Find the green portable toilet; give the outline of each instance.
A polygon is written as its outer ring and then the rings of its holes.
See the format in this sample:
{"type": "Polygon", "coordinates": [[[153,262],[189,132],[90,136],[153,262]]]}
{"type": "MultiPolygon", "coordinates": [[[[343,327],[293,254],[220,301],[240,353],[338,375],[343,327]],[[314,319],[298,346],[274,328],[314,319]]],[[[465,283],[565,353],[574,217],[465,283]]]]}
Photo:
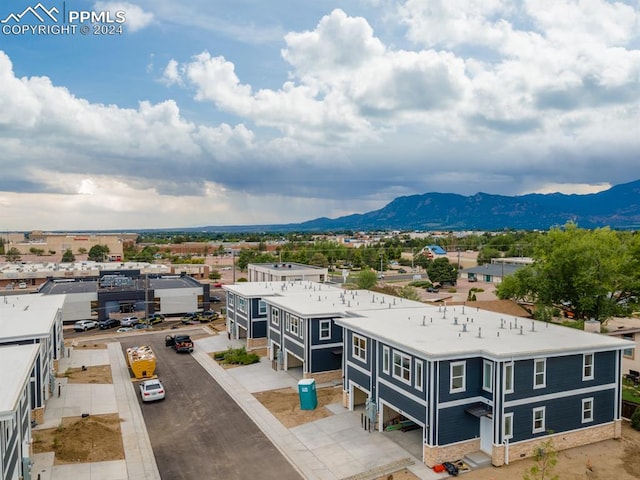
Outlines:
{"type": "Polygon", "coordinates": [[[316,387],[314,379],[303,379],[298,382],[299,395],[300,399],[300,406],[301,410],[312,410],[316,408],[318,403],[317,398],[316,387]]]}

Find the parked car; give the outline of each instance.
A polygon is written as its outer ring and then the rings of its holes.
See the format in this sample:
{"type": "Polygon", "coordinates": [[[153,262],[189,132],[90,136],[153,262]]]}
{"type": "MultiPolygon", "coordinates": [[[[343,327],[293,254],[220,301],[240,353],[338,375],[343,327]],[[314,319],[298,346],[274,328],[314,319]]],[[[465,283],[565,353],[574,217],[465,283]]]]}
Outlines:
{"type": "Polygon", "coordinates": [[[190,312],[185,314],[184,314],[181,320],[182,323],[185,324],[195,323],[195,322],[199,321],[200,316],[201,314],[197,312],[190,312]]]}
{"type": "Polygon", "coordinates": [[[87,331],[87,330],[96,328],[98,326],[98,322],[91,320],[81,320],[76,322],[75,321],[74,327],[73,327],[75,331],[87,331]]]}
{"type": "Polygon", "coordinates": [[[140,322],[137,316],[132,316],[130,317],[126,317],[121,320],[120,323],[122,327],[133,327],[140,322]]]}
{"type": "Polygon", "coordinates": [[[153,401],[160,400],[164,399],[166,395],[164,386],[158,378],[142,381],[139,386],[141,394],[141,398],[143,402],[153,401]]]}
{"type": "Polygon", "coordinates": [[[217,282],[213,284],[213,287],[216,288],[222,288],[222,284],[223,285],[221,282],[217,282]]]}
{"type": "Polygon", "coordinates": [[[109,319],[103,320],[98,323],[99,328],[102,329],[107,329],[117,327],[121,326],[120,325],[120,321],[116,319],[110,318],[109,319]]]}
{"type": "Polygon", "coordinates": [[[407,270],[403,268],[400,268],[398,271],[398,273],[402,274],[406,274],[407,272],[407,270]]]}
{"type": "Polygon", "coordinates": [[[25,289],[27,288],[27,284],[25,282],[21,282],[18,284],[18,288],[21,289],[25,289]]]}
{"type": "Polygon", "coordinates": [[[468,282],[476,282],[478,281],[477,277],[469,277],[468,280],[468,282]]]}
{"type": "Polygon", "coordinates": [[[133,327],[134,331],[136,329],[151,329],[152,327],[152,325],[145,323],[138,323],[133,327]]]}
{"type": "Polygon", "coordinates": [[[128,332],[133,330],[133,328],[131,327],[121,327],[116,330],[117,333],[123,333],[128,332]]]}
{"type": "Polygon", "coordinates": [[[198,318],[200,322],[204,323],[212,321],[217,319],[219,316],[218,312],[212,310],[208,310],[201,313],[198,318]]]}
{"type": "Polygon", "coordinates": [[[220,296],[214,295],[210,297],[210,302],[213,303],[220,303],[222,301],[220,296]]]}
{"type": "Polygon", "coordinates": [[[189,335],[184,335],[181,334],[177,335],[167,335],[165,338],[165,346],[169,347],[173,347],[177,353],[184,352],[193,352],[193,343],[189,335]]]}
{"type": "Polygon", "coordinates": [[[432,286],[426,288],[426,291],[430,293],[438,293],[439,291],[439,289],[432,286]]]}
{"type": "Polygon", "coordinates": [[[163,314],[155,313],[151,313],[147,318],[148,323],[152,325],[154,325],[162,322],[165,320],[165,316],[163,314]]]}

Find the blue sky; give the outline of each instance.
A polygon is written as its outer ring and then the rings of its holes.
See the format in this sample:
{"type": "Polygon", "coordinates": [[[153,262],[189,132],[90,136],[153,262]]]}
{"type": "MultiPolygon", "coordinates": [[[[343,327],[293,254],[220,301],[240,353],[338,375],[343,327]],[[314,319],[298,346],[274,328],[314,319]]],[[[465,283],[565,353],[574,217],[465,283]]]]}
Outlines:
{"type": "Polygon", "coordinates": [[[640,178],[640,1],[570,0],[444,0],[271,1],[165,1],[114,2],[9,0],[0,6],[0,230],[63,229],[127,229],[300,222],[321,216],[333,217],[380,208],[397,196],[430,192],[517,195],[535,192],[591,193],[640,178]],[[21,33],[20,29],[58,24],[77,28],[69,35],[21,33]],[[103,23],[78,22],[68,17],[70,11],[102,13],[103,23]],[[42,24],[32,12],[60,11],[42,24]],[[123,23],[109,23],[121,11],[123,23]]]}

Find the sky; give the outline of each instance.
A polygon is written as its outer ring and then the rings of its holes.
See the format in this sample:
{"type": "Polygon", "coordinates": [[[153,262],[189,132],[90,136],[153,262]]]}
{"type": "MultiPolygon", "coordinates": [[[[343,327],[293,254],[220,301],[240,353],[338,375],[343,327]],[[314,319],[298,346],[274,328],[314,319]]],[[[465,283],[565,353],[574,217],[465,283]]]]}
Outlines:
{"type": "Polygon", "coordinates": [[[640,0],[352,0],[348,2],[299,0],[186,0],[90,1],[6,0],[0,6],[0,231],[135,229],[290,223],[378,210],[398,196],[435,192],[463,194],[592,193],[640,178],[640,0]]]}

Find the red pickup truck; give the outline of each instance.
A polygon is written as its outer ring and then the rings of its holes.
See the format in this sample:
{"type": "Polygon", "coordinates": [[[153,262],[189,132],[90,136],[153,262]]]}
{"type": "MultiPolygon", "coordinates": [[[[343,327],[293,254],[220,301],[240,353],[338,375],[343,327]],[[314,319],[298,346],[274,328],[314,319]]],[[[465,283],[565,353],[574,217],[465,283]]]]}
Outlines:
{"type": "Polygon", "coordinates": [[[193,343],[189,335],[184,335],[181,334],[177,335],[167,335],[165,338],[165,345],[173,347],[177,352],[193,352],[193,343]]]}

